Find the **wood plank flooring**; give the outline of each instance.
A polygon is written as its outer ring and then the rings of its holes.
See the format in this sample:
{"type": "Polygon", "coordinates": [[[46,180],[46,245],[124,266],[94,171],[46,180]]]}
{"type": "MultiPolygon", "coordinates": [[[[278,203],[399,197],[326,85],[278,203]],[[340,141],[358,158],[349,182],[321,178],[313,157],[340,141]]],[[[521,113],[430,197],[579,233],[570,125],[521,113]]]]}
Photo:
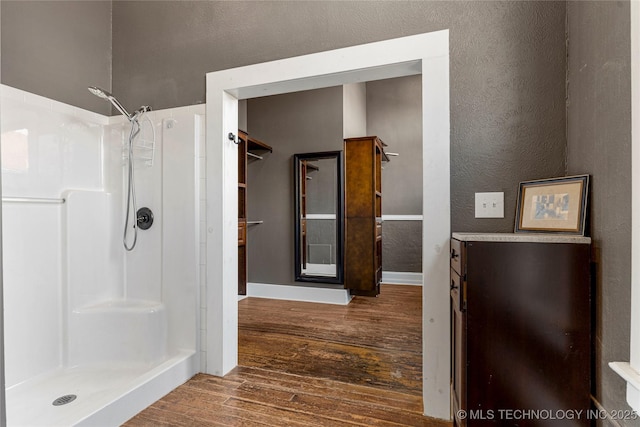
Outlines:
{"type": "Polygon", "coordinates": [[[421,378],[421,287],[383,284],[381,294],[378,298],[357,297],[347,306],[248,298],[239,302],[239,366],[223,378],[199,374],[127,422],[126,427],[159,426],[339,426],[350,425],[373,426],[450,426],[452,424],[422,416],[421,378]]]}
{"type": "Polygon", "coordinates": [[[244,366],[251,366],[291,373],[331,379],[356,384],[374,386],[420,396],[422,379],[421,340],[421,287],[383,285],[383,291],[378,298],[355,297],[349,305],[345,306],[249,298],[241,302],[239,320],[239,363],[244,366]]]}

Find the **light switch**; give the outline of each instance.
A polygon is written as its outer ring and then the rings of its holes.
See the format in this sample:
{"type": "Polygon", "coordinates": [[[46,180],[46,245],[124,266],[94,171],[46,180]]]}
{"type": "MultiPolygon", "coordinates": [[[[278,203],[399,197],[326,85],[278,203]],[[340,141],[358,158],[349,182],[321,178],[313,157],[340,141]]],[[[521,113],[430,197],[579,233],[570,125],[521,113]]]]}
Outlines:
{"type": "Polygon", "coordinates": [[[475,193],[475,218],[504,218],[504,192],[484,192],[482,193],[475,193]]]}

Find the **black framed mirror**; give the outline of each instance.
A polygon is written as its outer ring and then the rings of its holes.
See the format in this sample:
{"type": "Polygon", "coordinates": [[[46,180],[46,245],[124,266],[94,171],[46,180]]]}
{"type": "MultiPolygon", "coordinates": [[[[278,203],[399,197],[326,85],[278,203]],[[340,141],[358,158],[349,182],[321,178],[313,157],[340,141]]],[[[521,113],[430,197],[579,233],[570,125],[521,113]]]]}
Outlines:
{"type": "Polygon", "coordinates": [[[343,284],[344,218],[343,151],[294,154],[295,266],[295,280],[305,282],[328,283],[343,284]]]}

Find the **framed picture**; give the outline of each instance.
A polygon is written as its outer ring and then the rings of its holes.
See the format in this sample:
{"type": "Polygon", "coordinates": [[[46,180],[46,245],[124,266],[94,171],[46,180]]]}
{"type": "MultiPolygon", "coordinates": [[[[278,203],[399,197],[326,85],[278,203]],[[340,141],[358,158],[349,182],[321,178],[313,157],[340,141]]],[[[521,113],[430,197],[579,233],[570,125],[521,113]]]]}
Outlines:
{"type": "Polygon", "coordinates": [[[584,235],[589,181],[589,175],[581,175],[522,182],[519,185],[516,216],[515,232],[550,233],[558,233],[584,235]]]}

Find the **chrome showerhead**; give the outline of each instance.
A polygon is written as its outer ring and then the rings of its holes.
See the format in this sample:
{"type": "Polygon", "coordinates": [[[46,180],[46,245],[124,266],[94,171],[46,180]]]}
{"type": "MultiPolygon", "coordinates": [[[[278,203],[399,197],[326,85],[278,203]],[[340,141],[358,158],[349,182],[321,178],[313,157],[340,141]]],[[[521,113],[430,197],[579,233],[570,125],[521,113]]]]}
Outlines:
{"type": "Polygon", "coordinates": [[[95,86],[89,86],[88,89],[94,95],[104,99],[107,99],[112,96],[111,94],[100,88],[95,86]]]}
{"type": "Polygon", "coordinates": [[[99,97],[110,101],[117,110],[126,117],[129,121],[133,121],[136,117],[136,116],[129,114],[125,108],[122,105],[113,95],[106,91],[98,87],[92,86],[88,87],[88,89],[91,93],[99,97]]]}

